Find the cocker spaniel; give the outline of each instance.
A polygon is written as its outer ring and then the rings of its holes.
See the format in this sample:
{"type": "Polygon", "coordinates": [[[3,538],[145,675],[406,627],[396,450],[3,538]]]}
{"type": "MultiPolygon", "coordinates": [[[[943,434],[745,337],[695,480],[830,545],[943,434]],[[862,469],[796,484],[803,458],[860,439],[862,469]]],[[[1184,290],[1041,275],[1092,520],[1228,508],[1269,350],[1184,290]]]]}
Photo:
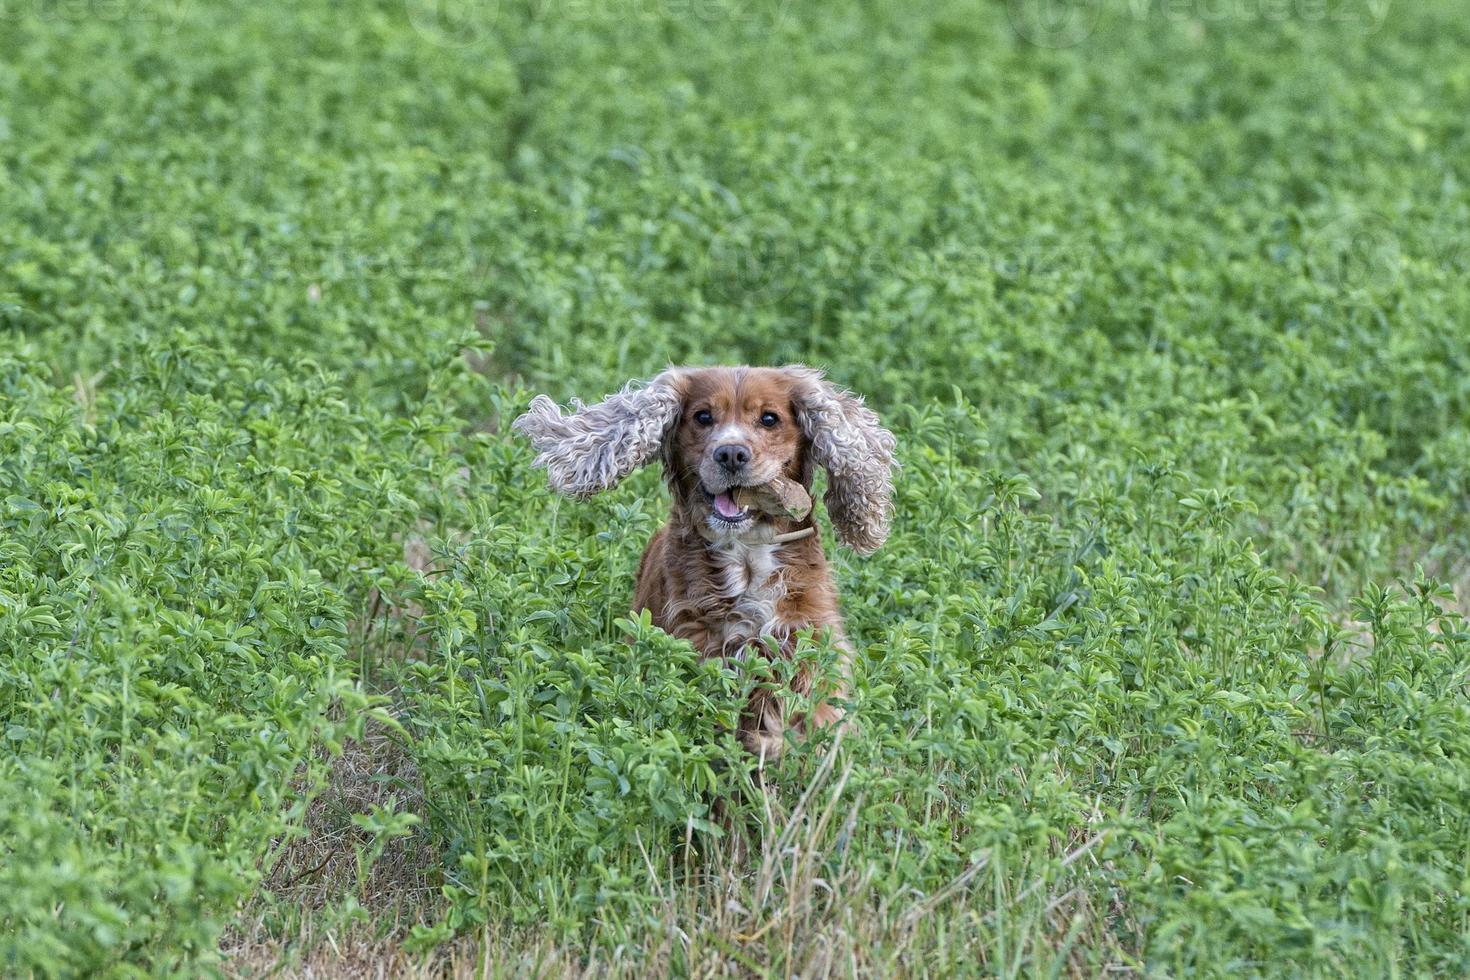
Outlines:
{"type": "MultiPolygon", "coordinates": [[[[740,658],[749,654],[790,656],[800,632],[826,633],[841,652],[844,677],[851,657],[833,581],[807,497],[818,465],[829,472],[825,503],[839,541],[864,555],[878,548],[887,536],[891,512],[895,440],[860,398],[827,382],[817,369],[789,367],[670,368],[644,384],[633,383],[593,406],[575,402],[566,416],[543,394],[513,424],[538,449],[536,464],[546,469],[552,490],[583,498],[612,487],[637,468],[660,458],[674,500],[670,519],[651,539],[639,565],[634,611],[648,610],[654,623],[673,636],[685,638],[705,657],[740,658]],[[774,487],[780,492],[761,497],[757,490],[774,487]]],[[[743,711],[737,735],[748,750],[765,760],[780,754],[788,724],[797,732],[842,721],[842,710],[822,698],[808,716],[787,716],[774,693],[760,688],[743,711]]],[[[798,694],[811,694],[812,677],[800,670],[791,685],[798,694]]],[[[845,685],[826,697],[845,698],[845,685]]]]}

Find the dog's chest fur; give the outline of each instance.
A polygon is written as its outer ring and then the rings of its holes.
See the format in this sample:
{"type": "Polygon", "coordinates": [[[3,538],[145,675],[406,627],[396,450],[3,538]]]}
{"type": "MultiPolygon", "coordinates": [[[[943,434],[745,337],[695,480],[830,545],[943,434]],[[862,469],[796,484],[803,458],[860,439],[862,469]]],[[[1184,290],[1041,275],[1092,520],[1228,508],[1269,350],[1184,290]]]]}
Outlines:
{"type": "Polygon", "coordinates": [[[728,655],[737,655],[752,641],[767,634],[783,641],[788,631],[780,621],[778,607],[785,593],[785,585],[780,571],[779,544],[749,544],[734,540],[710,545],[717,592],[724,606],[715,613],[721,618],[723,651],[728,655]]]}

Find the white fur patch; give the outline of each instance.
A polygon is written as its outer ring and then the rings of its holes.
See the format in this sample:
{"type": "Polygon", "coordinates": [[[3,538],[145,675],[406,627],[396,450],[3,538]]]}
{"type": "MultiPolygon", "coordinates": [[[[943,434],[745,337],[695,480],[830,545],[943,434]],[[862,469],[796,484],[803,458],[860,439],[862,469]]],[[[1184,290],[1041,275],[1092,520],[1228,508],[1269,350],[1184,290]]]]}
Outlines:
{"type": "Polygon", "coordinates": [[[714,431],[709,439],[709,445],[718,446],[729,443],[749,444],[751,433],[747,427],[737,422],[727,422],[714,431]]]}
{"type": "Polygon", "coordinates": [[[725,624],[722,644],[725,651],[739,653],[752,641],[764,635],[783,637],[784,630],[777,618],[777,606],[785,591],[784,581],[779,573],[778,544],[748,544],[731,535],[710,545],[721,575],[720,594],[733,602],[725,624]]]}

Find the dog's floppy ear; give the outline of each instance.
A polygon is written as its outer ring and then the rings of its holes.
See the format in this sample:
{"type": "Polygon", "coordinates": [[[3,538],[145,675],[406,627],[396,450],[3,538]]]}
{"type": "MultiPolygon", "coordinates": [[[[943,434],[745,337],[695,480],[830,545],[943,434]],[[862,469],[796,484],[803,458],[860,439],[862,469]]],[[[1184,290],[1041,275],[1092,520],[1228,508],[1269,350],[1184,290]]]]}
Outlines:
{"type": "Polygon", "coordinates": [[[573,497],[587,497],[612,487],[636,469],[660,456],[666,435],[680,416],[684,384],[679,370],[670,368],[643,385],[635,381],[591,407],[573,399],[571,413],[564,416],[549,396],[541,395],[534,398],[527,412],[514,421],[513,428],[525,435],[539,453],[534,464],[546,468],[550,488],[573,497]]]}
{"type": "Polygon", "coordinates": [[[784,369],[791,379],[793,403],[813,461],[829,471],[828,487],[824,500],[840,541],[863,555],[878,549],[888,535],[892,504],[895,437],[882,426],[878,416],[864,405],[861,397],[826,382],[821,371],[797,365],[784,369]]]}

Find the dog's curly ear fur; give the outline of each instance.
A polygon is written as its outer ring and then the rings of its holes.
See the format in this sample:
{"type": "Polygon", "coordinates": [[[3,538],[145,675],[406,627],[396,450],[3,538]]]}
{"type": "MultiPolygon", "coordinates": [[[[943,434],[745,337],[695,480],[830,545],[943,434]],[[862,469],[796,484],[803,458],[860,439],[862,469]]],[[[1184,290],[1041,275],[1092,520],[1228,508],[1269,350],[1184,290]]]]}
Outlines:
{"type": "Polygon", "coordinates": [[[882,426],[878,416],[864,405],[861,397],[839,388],[824,379],[821,371],[797,365],[784,368],[793,381],[793,398],[800,425],[810,444],[811,459],[829,472],[828,487],[824,500],[840,541],[863,555],[876,550],[888,536],[892,505],[895,436],[882,426]]]}
{"type": "Polygon", "coordinates": [[[684,387],[678,370],[670,368],[644,384],[634,382],[590,407],[574,399],[571,413],[564,416],[549,396],[541,395],[534,398],[527,412],[514,421],[513,428],[527,436],[538,453],[534,464],[545,467],[551,489],[575,497],[587,497],[614,486],[633,471],[660,456],[666,435],[680,415],[684,387]]]}

